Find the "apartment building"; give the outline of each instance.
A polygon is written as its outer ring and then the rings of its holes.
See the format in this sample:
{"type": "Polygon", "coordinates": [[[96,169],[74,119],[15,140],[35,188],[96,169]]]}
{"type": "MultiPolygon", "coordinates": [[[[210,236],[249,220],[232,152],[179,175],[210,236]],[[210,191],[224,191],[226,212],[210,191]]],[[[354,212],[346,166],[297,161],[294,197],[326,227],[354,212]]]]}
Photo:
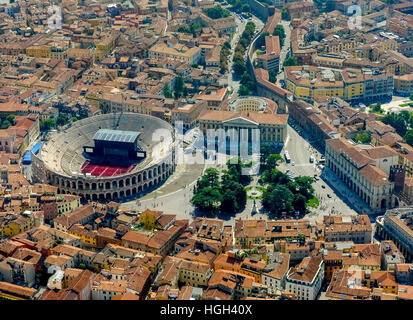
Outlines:
{"type": "Polygon", "coordinates": [[[287,9],[290,17],[292,18],[290,19],[299,18],[305,15],[314,14],[318,13],[318,11],[314,3],[310,2],[302,1],[304,2],[295,2],[287,3],[286,6],[287,9]]]}
{"type": "Polygon", "coordinates": [[[113,281],[102,281],[96,284],[93,284],[92,289],[92,300],[111,300],[114,296],[122,294],[125,294],[127,289],[127,281],[125,280],[115,280],[113,281]]]}
{"type": "Polygon", "coordinates": [[[176,220],[172,226],[165,230],[159,230],[152,234],[147,234],[140,232],[131,230],[126,233],[122,238],[122,245],[128,248],[130,248],[143,251],[147,251],[157,255],[166,256],[170,251],[173,248],[174,244],[180,235],[187,227],[187,221],[183,220],[176,220]]]}
{"type": "Polygon", "coordinates": [[[394,244],[395,244],[407,261],[411,261],[413,257],[413,230],[411,229],[411,225],[413,218],[411,210],[402,210],[398,213],[391,210],[387,210],[385,215],[376,219],[376,224],[377,234],[386,240],[392,240],[394,244]]]}
{"type": "Polygon", "coordinates": [[[334,274],[326,292],[326,298],[329,300],[365,300],[370,298],[371,294],[371,290],[369,288],[361,286],[361,280],[359,285],[356,287],[353,279],[354,275],[346,270],[337,270],[334,274]]]}
{"type": "Polygon", "coordinates": [[[227,87],[224,87],[224,88],[208,90],[204,93],[194,95],[194,99],[206,101],[208,109],[217,110],[219,109],[222,103],[226,98],[229,92],[228,91],[227,87]]]}
{"type": "Polygon", "coordinates": [[[200,287],[198,286],[206,287],[211,276],[213,272],[209,265],[193,261],[187,261],[183,260],[179,265],[180,275],[179,280],[187,285],[195,287],[200,287]]]}
{"type": "Polygon", "coordinates": [[[366,215],[357,215],[353,216],[324,216],[324,237],[326,242],[347,241],[351,241],[355,243],[371,243],[372,239],[372,226],[369,217],[366,215]]]}
{"type": "Polygon", "coordinates": [[[33,288],[29,288],[22,286],[5,282],[0,282],[0,299],[3,300],[34,300],[38,291],[39,290],[37,290],[33,288]]]}
{"type": "Polygon", "coordinates": [[[324,263],[321,255],[316,255],[318,256],[307,257],[303,259],[301,263],[294,267],[290,268],[287,274],[285,287],[287,291],[294,293],[298,295],[299,300],[315,300],[321,288],[322,283],[324,275],[324,263]]]}
{"type": "Polygon", "coordinates": [[[199,116],[203,110],[207,109],[207,101],[203,100],[192,103],[181,103],[171,110],[172,114],[171,120],[173,125],[178,122],[182,122],[183,129],[186,130],[190,129],[198,125],[199,120],[199,116]]]}
{"type": "Polygon", "coordinates": [[[61,215],[54,219],[54,227],[59,230],[67,232],[69,228],[76,224],[80,224],[83,225],[88,223],[94,220],[97,216],[96,207],[92,204],[88,204],[78,208],[66,214],[61,215]]]}
{"type": "Polygon", "coordinates": [[[338,69],[310,66],[291,66],[284,69],[287,90],[291,91],[297,99],[301,99],[307,102],[311,103],[319,97],[329,96],[342,98],[343,100],[354,103],[365,101],[378,101],[381,99],[392,96],[393,92],[393,75],[376,70],[344,69],[338,69]]]}
{"type": "Polygon", "coordinates": [[[179,60],[187,63],[190,65],[199,64],[201,57],[201,50],[199,47],[195,47],[189,48],[184,45],[180,44],[173,45],[166,41],[165,42],[161,42],[155,45],[148,50],[149,58],[158,59],[162,59],[167,58],[175,60],[179,60]]]}
{"type": "Polygon", "coordinates": [[[383,240],[380,244],[381,252],[382,252],[381,256],[381,260],[382,264],[381,266],[382,270],[392,271],[394,272],[396,268],[397,265],[400,264],[405,263],[405,259],[403,255],[394,243],[393,241],[389,240],[383,240]]]}
{"type": "Polygon", "coordinates": [[[132,95],[117,93],[104,93],[98,98],[100,108],[104,113],[117,112],[131,112],[150,115],[152,108],[148,105],[143,103],[143,101],[137,98],[137,95],[132,95]]]}
{"type": "Polygon", "coordinates": [[[285,286],[285,280],[287,273],[289,269],[289,263],[290,261],[288,253],[274,252],[274,257],[268,263],[264,269],[262,275],[262,283],[268,287],[274,290],[279,289],[283,289],[285,286]]]}
{"type": "Polygon", "coordinates": [[[276,250],[285,253],[289,254],[290,263],[292,264],[300,262],[303,258],[309,256],[313,248],[314,250],[314,246],[307,243],[302,242],[295,240],[293,241],[279,240],[275,242],[274,246],[276,250]]]}
{"type": "Polygon", "coordinates": [[[248,248],[268,243],[274,244],[274,240],[290,239],[288,240],[297,239],[300,234],[305,236],[307,238],[313,237],[315,229],[308,221],[303,219],[299,220],[292,220],[288,219],[286,220],[271,221],[259,220],[236,220],[235,223],[234,235],[235,239],[235,245],[242,248],[248,248]]]}
{"type": "Polygon", "coordinates": [[[9,257],[4,259],[0,260],[0,281],[5,281],[7,282],[25,286],[30,287],[34,286],[36,278],[35,277],[35,269],[33,263],[11,257],[9,257]]]}
{"type": "Polygon", "coordinates": [[[204,292],[203,299],[208,300],[212,299],[216,300],[216,296],[217,297],[225,296],[224,300],[238,300],[242,298],[250,295],[254,286],[254,278],[250,276],[236,272],[225,270],[219,270],[214,272],[208,284],[208,289],[204,292]]]}
{"type": "Polygon", "coordinates": [[[409,73],[404,75],[398,76],[397,75],[393,76],[394,80],[394,92],[396,95],[407,96],[405,97],[410,96],[413,92],[413,73],[409,73]]]}
{"type": "Polygon", "coordinates": [[[270,35],[265,37],[265,53],[257,56],[257,60],[261,63],[263,69],[267,70],[269,72],[273,72],[277,74],[279,71],[280,48],[279,37],[270,35]]]}
{"type": "Polygon", "coordinates": [[[289,114],[294,120],[298,122],[303,129],[310,134],[315,143],[317,143],[324,148],[325,146],[325,140],[333,138],[337,138],[341,135],[333,124],[331,124],[323,114],[319,114],[312,104],[306,102],[302,100],[297,100],[290,103],[289,108],[289,114]]]}

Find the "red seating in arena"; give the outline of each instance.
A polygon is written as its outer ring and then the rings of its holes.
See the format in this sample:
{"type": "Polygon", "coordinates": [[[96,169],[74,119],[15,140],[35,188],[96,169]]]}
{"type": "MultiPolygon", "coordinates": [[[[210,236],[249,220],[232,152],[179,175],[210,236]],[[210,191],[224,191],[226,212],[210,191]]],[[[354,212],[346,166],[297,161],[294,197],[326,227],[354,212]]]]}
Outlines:
{"type": "Polygon", "coordinates": [[[127,173],[131,171],[134,167],[134,165],[124,166],[114,166],[116,165],[111,166],[94,164],[90,163],[90,161],[86,161],[82,166],[80,170],[81,174],[89,173],[93,176],[100,177],[108,177],[115,176],[127,173]]]}

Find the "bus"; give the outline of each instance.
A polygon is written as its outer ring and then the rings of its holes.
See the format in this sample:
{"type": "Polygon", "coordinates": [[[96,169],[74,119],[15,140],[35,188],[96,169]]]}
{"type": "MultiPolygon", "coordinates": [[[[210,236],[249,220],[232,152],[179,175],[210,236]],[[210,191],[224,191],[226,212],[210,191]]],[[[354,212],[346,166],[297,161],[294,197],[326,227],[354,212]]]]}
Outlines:
{"type": "Polygon", "coordinates": [[[290,163],[291,159],[287,150],[286,150],[284,155],[286,162],[286,163],[290,163]]]}

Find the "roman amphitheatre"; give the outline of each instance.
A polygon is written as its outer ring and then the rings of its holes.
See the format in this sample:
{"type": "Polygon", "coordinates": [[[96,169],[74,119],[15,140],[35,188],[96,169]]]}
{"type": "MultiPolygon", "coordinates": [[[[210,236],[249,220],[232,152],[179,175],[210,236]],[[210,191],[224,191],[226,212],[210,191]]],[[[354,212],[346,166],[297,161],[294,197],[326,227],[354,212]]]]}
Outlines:
{"type": "Polygon", "coordinates": [[[174,158],[174,139],[172,126],[161,119],[147,115],[131,113],[99,115],[74,122],[59,133],[54,133],[43,146],[38,154],[33,156],[33,163],[32,167],[34,182],[47,183],[56,186],[58,193],[79,195],[84,200],[114,200],[132,196],[138,196],[154,189],[165,181],[175,171],[174,158]],[[102,152],[94,154],[86,150],[97,149],[98,143],[103,143],[102,152]],[[141,154],[137,157],[129,157],[135,153],[141,154]],[[155,135],[159,131],[161,135],[155,135]]]}

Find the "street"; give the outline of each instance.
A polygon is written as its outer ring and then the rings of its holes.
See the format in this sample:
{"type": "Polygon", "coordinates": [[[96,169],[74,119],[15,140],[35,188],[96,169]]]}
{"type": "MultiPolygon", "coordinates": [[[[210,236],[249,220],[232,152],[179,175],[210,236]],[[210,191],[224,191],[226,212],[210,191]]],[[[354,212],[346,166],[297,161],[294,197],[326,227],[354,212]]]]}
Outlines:
{"type": "Polygon", "coordinates": [[[350,215],[361,214],[369,214],[371,209],[352,192],[348,188],[344,183],[339,180],[329,168],[323,166],[321,170],[316,164],[320,159],[322,155],[308,142],[308,138],[303,130],[291,119],[287,129],[288,135],[282,155],[287,149],[291,158],[291,163],[283,162],[280,166],[280,170],[285,172],[288,169],[294,172],[296,176],[304,175],[313,177],[316,174],[319,178],[313,185],[316,197],[320,200],[320,204],[318,208],[310,208],[311,213],[306,216],[310,219],[320,219],[323,215],[334,214],[350,215]],[[314,158],[314,162],[310,164],[310,157],[312,154],[314,158]],[[297,130],[293,129],[291,125],[295,126],[297,130]]]}
{"type": "Polygon", "coordinates": [[[291,32],[290,22],[282,20],[281,23],[283,26],[285,33],[286,36],[284,40],[284,44],[281,48],[279,63],[279,73],[277,76],[277,84],[280,85],[280,80],[284,80],[284,72],[281,70],[284,62],[287,57],[289,50],[290,50],[291,32]]]}

